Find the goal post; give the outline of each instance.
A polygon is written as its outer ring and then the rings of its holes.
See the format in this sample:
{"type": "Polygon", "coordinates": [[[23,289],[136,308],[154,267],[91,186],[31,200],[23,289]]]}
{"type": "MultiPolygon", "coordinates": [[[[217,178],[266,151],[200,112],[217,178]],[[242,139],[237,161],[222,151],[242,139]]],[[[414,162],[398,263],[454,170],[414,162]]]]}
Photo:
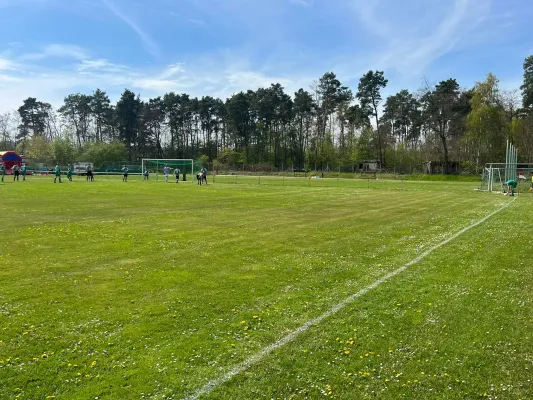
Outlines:
{"type": "Polygon", "coordinates": [[[170,170],[170,175],[172,175],[175,168],[180,169],[180,175],[186,174],[189,178],[188,180],[191,182],[195,181],[191,178],[195,175],[193,174],[200,169],[196,164],[195,160],[191,159],[142,159],[142,174],[144,175],[145,171],[156,174],[156,179],[158,179],[160,173],[163,173],[165,166],[168,166],[170,170]]]}

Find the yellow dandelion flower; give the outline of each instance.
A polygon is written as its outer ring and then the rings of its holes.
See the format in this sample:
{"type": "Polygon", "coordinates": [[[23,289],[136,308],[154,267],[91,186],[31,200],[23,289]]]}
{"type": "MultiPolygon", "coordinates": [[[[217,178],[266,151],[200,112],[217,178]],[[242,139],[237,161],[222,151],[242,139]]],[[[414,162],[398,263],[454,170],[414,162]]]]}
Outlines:
{"type": "Polygon", "coordinates": [[[350,350],[345,348],[344,350],[344,354],[348,355],[349,353],[350,355],[350,350]]]}
{"type": "Polygon", "coordinates": [[[96,365],[96,361],[92,361],[91,366],[95,366],[96,365]]]}

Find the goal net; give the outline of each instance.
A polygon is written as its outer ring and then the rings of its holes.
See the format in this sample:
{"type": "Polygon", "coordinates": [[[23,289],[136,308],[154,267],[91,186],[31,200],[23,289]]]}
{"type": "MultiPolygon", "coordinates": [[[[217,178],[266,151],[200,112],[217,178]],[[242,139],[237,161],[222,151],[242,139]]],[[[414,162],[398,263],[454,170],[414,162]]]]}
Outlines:
{"type": "Polygon", "coordinates": [[[503,189],[503,185],[505,181],[506,168],[502,168],[494,167],[491,164],[490,167],[485,167],[483,171],[482,180],[481,185],[479,190],[491,192],[496,191],[500,191],[503,189]]]}
{"type": "Polygon", "coordinates": [[[180,175],[181,179],[185,176],[188,181],[193,181],[192,176],[199,171],[202,167],[201,163],[193,160],[194,159],[142,159],[142,173],[144,174],[146,171],[150,174],[155,174],[158,180],[159,176],[164,174],[164,168],[169,167],[169,174],[173,175],[176,168],[180,169],[180,175]]]}

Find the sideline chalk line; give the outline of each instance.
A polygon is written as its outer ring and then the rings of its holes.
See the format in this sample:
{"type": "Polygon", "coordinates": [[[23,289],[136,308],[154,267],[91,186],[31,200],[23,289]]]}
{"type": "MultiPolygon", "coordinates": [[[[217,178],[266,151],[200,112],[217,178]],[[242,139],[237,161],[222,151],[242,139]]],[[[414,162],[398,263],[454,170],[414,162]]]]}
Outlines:
{"type": "Polygon", "coordinates": [[[401,267],[385,275],[377,280],[373,283],[341,301],[319,316],[306,322],[302,325],[277,341],[261,350],[236,366],[226,373],[210,381],[190,395],[183,398],[183,400],[197,400],[202,396],[208,394],[216,388],[260,361],[274,351],[293,341],[301,334],[307,331],[311,327],[320,323],[327,318],[336,313],[358,298],[381,285],[383,283],[394,277],[420,261],[438,249],[452,241],[464,233],[478,226],[508,207],[517,199],[515,198],[510,202],[476,222],[462,229],[447,239],[435,245],[422,253],[417,257],[401,267]]]}

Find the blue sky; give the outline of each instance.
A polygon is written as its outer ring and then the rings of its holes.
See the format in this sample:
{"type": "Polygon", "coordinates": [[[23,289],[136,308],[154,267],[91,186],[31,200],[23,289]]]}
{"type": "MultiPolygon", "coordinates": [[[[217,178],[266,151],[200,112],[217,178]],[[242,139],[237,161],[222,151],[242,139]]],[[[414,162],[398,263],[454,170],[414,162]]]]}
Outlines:
{"type": "Polygon", "coordinates": [[[502,87],[512,89],[521,84],[523,58],[533,53],[533,3],[529,0],[151,0],[0,0],[0,111],[16,109],[26,97],[31,96],[58,106],[69,93],[91,93],[97,88],[107,91],[114,102],[126,86],[146,98],[161,95],[168,91],[185,92],[195,96],[210,95],[224,98],[236,92],[279,82],[291,93],[301,87],[306,89],[325,72],[334,70],[344,84],[356,90],[359,77],[370,69],[384,70],[389,82],[385,95],[406,88],[416,92],[426,81],[433,83],[452,77],[468,88],[492,71],[500,78],[502,87]]]}

